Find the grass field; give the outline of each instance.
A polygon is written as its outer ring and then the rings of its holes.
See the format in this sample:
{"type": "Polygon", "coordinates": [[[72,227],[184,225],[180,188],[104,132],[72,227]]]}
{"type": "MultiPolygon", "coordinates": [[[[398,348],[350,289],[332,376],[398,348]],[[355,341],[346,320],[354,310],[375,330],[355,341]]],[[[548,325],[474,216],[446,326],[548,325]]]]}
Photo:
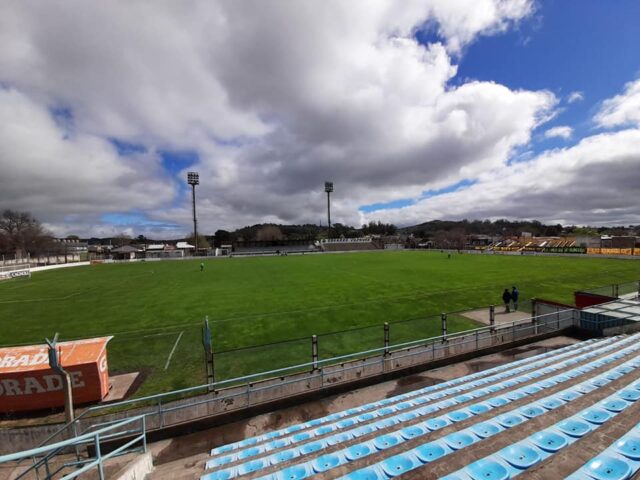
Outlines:
{"type": "MultiPolygon", "coordinates": [[[[206,259],[204,272],[199,271],[200,260],[99,265],[34,273],[31,279],[0,282],[0,345],[40,342],[57,331],[65,339],[114,334],[109,350],[110,373],[142,370],[148,377],[136,395],[141,395],[205,383],[200,327],[206,314],[209,318],[213,333],[217,380],[311,360],[309,335],[318,334],[321,358],[382,346],[382,322],[390,321],[392,344],[440,334],[440,322],[434,315],[500,303],[503,288],[518,285],[523,300],[533,296],[571,303],[573,291],[640,279],[640,261],[590,258],[454,254],[451,259],[438,252],[414,251],[254,258],[206,259]],[[351,333],[334,333],[355,328],[351,333]],[[275,345],[264,344],[289,341],[275,345]]],[[[450,333],[475,327],[473,322],[453,314],[448,321],[450,333]]]]}

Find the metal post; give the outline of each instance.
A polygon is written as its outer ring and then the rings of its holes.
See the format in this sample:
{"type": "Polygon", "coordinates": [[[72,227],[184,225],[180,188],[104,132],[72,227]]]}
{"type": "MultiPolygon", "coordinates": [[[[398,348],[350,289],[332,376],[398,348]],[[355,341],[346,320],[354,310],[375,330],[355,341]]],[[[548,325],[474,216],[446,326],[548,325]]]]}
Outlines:
{"type": "Polygon", "coordinates": [[[534,326],[534,334],[537,335],[538,333],[538,325],[536,312],[537,308],[536,302],[536,298],[532,298],[531,301],[531,319],[532,323],[534,326]]]}
{"type": "Polygon", "coordinates": [[[61,364],[60,353],[57,349],[57,345],[58,333],[56,333],[53,340],[45,339],[49,348],[48,352],[49,364],[54,371],[60,375],[62,382],[65,405],[65,420],[67,424],[72,424],[74,420],[73,400],[72,385],[69,374],[64,369],[61,364]]]}
{"type": "Polygon", "coordinates": [[[192,193],[193,213],[194,233],[195,253],[197,256],[198,250],[198,245],[197,224],[196,211],[195,184],[192,184],[192,193]]]}
{"type": "Polygon", "coordinates": [[[476,329],[475,335],[476,345],[476,350],[480,349],[479,348],[479,330],[476,329]]]}
{"type": "Polygon", "coordinates": [[[318,369],[318,344],[317,335],[312,335],[311,339],[312,345],[312,357],[313,371],[319,370],[318,369]]]}
{"type": "Polygon", "coordinates": [[[328,239],[330,236],[331,225],[330,206],[330,192],[327,192],[327,203],[328,223],[328,239]]]}
{"type": "Polygon", "coordinates": [[[489,317],[491,329],[493,331],[495,328],[495,307],[494,305],[490,305],[489,310],[489,317]]]}
{"type": "Polygon", "coordinates": [[[207,378],[208,390],[209,392],[213,392],[215,389],[214,385],[215,381],[214,360],[214,356],[212,350],[211,332],[208,321],[208,316],[205,316],[204,324],[202,330],[202,339],[203,345],[205,352],[205,361],[207,378]]]}
{"type": "Polygon", "coordinates": [[[442,329],[442,334],[443,340],[441,341],[446,342],[447,340],[447,317],[446,313],[441,313],[442,329]]]}
{"type": "Polygon", "coordinates": [[[614,296],[615,298],[619,298],[619,284],[615,284],[614,287],[614,296]]]}
{"type": "Polygon", "coordinates": [[[389,355],[389,326],[388,322],[384,322],[384,355],[387,356],[389,355]]]}
{"type": "Polygon", "coordinates": [[[96,457],[98,461],[98,466],[99,476],[100,480],[104,480],[104,475],[103,464],[101,455],[100,442],[99,435],[98,433],[95,437],[95,445],[96,457]]]}
{"type": "Polygon", "coordinates": [[[331,226],[330,205],[330,193],[333,192],[334,188],[333,186],[333,182],[325,182],[325,191],[327,194],[327,208],[328,222],[328,226],[327,239],[329,239],[331,234],[331,226]]]}

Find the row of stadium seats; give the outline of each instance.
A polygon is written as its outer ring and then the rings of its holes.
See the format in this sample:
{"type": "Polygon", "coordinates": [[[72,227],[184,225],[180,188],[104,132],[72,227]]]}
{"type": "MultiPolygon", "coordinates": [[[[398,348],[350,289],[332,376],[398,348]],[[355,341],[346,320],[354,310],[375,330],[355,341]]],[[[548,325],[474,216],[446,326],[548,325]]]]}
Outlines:
{"type": "Polygon", "coordinates": [[[603,348],[617,339],[611,338],[598,342],[594,345],[591,341],[573,345],[537,356],[531,359],[526,359],[499,366],[494,368],[382,400],[320,418],[216,448],[211,451],[212,458],[219,457],[209,462],[208,467],[213,467],[228,463],[238,457],[243,458],[250,455],[242,453],[248,449],[255,452],[254,448],[259,448],[261,443],[270,442],[270,444],[260,451],[267,451],[275,439],[283,441],[287,444],[308,438],[302,435],[305,431],[331,422],[331,429],[312,433],[320,435],[324,432],[328,432],[341,427],[339,420],[347,420],[353,418],[363,421],[385,414],[386,410],[377,410],[382,408],[395,410],[405,402],[412,401],[420,405],[436,399],[442,399],[450,395],[459,394],[467,390],[498,381],[506,380],[509,376],[513,376],[529,370],[534,370],[551,363],[555,363],[564,358],[586,352],[593,352],[596,348],[603,348]],[[368,415],[362,419],[362,414],[368,415]]]}
{"type": "MultiPolygon", "coordinates": [[[[497,416],[490,421],[481,421],[463,430],[403,451],[349,474],[347,478],[388,478],[411,470],[566,404],[640,367],[640,359],[636,358],[607,370],[607,366],[637,352],[640,348],[635,336],[583,342],[568,347],[384,400],[213,449],[206,468],[217,470],[200,477],[204,480],[228,479],[244,475],[266,475],[260,478],[303,478],[354,462],[389,449],[401,449],[404,444],[446,427],[530,396],[601,369],[601,373],[561,392],[536,400],[531,404],[497,416]],[[478,399],[483,400],[452,411],[446,411],[478,399]],[[514,390],[509,390],[519,384],[524,386],[514,390]],[[557,375],[538,380],[553,373],[557,375]],[[581,365],[563,372],[574,365],[581,365]]],[[[628,403],[640,396],[640,390],[625,389],[621,398],[628,403]]],[[[460,478],[477,478],[465,471],[459,473],[460,478]]],[[[498,461],[489,458],[510,474],[514,473],[498,461]]]]}
{"type": "MultiPolygon", "coordinates": [[[[634,381],[614,394],[568,418],[563,419],[551,427],[537,432],[526,439],[479,460],[444,478],[448,480],[510,479],[593,431],[629,406],[640,398],[640,382],[634,381]]],[[[499,433],[559,407],[599,388],[633,370],[640,367],[640,357],[636,357],[622,365],[570,388],[524,407],[503,414],[492,420],[449,435],[441,439],[384,460],[364,470],[356,471],[344,477],[349,479],[366,478],[389,478],[400,474],[499,433]]]]}
{"type": "MultiPolygon", "coordinates": [[[[420,397],[421,402],[403,402],[395,410],[386,405],[373,412],[346,421],[342,420],[321,433],[321,427],[312,432],[298,433],[258,447],[253,446],[207,462],[207,469],[231,463],[235,464],[202,477],[204,479],[231,478],[268,469],[273,471],[275,466],[302,457],[308,460],[269,475],[264,478],[302,478],[357,460],[499,407],[579,377],[618,360],[639,350],[635,336],[623,339],[610,339],[598,344],[581,345],[576,351],[587,351],[561,362],[553,355],[554,364],[528,373],[525,365],[514,370],[518,377],[500,381],[491,387],[481,388],[426,406],[431,399],[428,395],[420,397]],[[595,358],[610,351],[615,351],[604,357],[546,379],[537,381],[502,395],[495,395],[481,402],[435,417],[428,418],[435,412],[508,389],[514,386],[595,358]],[[336,451],[337,446],[368,435],[372,438],[336,451]],[[323,433],[333,433],[323,438],[302,443],[323,433]],[[333,452],[309,459],[332,447],[333,452]],[[280,450],[276,453],[261,456],[273,450],[280,450]],[[381,416],[387,416],[381,420],[372,420],[381,416]]],[[[380,464],[355,473],[353,478],[386,478],[409,470],[519,424],[573,400],[640,366],[640,360],[632,359],[622,366],[618,366],[563,392],[541,400],[535,404],[496,417],[495,422],[481,422],[460,432],[451,433],[445,437],[383,460],[380,464]]],[[[497,380],[508,377],[510,372],[499,374],[497,380]]],[[[530,367],[539,363],[538,359],[530,363],[530,367]]],[[[488,377],[483,383],[491,382],[488,377]]],[[[570,352],[557,354],[561,356],[570,352]]]]}

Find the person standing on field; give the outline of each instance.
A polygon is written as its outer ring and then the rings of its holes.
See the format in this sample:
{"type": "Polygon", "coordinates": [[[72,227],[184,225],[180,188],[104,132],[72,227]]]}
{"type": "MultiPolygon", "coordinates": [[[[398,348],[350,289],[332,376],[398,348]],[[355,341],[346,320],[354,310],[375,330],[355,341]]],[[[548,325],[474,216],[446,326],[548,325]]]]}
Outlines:
{"type": "Polygon", "coordinates": [[[512,298],[508,288],[505,288],[502,297],[505,307],[505,312],[503,313],[509,313],[510,311],[510,306],[511,298],[512,298]]]}
{"type": "Polygon", "coordinates": [[[511,298],[513,302],[514,311],[517,311],[518,309],[518,303],[519,293],[518,289],[514,286],[512,286],[511,297],[511,298]]]}

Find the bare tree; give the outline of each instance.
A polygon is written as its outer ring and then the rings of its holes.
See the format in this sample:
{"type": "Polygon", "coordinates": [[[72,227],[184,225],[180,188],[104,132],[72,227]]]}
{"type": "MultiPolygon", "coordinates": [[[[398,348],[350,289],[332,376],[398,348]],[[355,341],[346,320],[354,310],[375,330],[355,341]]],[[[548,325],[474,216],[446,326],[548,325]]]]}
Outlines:
{"type": "Polygon", "coordinates": [[[22,257],[28,254],[36,255],[45,251],[50,248],[52,240],[51,236],[29,212],[20,212],[7,209],[3,211],[0,220],[0,250],[7,253],[13,253],[18,257],[22,257]]]}

